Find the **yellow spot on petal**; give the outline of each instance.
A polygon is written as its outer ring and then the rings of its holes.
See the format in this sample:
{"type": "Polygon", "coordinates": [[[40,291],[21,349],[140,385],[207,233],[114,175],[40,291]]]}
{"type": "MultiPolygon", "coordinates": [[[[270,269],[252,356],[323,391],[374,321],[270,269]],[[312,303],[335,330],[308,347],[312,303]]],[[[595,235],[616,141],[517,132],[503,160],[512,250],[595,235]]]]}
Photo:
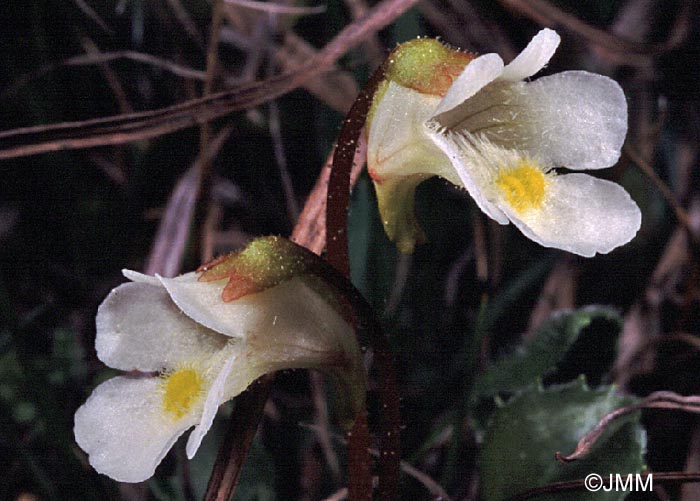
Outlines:
{"type": "Polygon", "coordinates": [[[164,380],[162,384],[163,394],[162,404],[165,411],[178,420],[190,411],[192,407],[201,396],[204,381],[202,377],[194,368],[188,367],[183,367],[171,373],[164,375],[164,380]]]}
{"type": "Polygon", "coordinates": [[[545,196],[547,181],[545,174],[541,167],[534,161],[528,158],[522,158],[515,166],[501,167],[495,182],[505,200],[516,212],[521,213],[534,209],[538,209],[542,206],[545,196]]]}

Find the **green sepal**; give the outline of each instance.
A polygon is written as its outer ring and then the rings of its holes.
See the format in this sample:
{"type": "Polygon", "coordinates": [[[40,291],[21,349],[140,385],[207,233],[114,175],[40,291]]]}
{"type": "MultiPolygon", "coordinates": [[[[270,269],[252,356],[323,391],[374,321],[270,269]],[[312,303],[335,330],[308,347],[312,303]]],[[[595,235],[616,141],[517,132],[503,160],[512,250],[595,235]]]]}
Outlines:
{"type": "MultiPolygon", "coordinates": [[[[222,293],[222,300],[227,303],[245,296],[262,292],[293,278],[297,278],[319,295],[351,325],[356,324],[350,302],[332,281],[339,280],[339,275],[324,259],[305,248],[277,235],[254,239],[242,250],[221,257],[197,269],[202,273],[198,280],[206,282],[221,280],[228,280],[222,293]]],[[[353,344],[353,348],[336,354],[337,358],[326,360],[314,368],[329,376],[338,396],[335,410],[339,424],[345,429],[350,429],[356,417],[364,406],[366,389],[366,377],[358,342],[354,339],[347,342],[353,344]]],[[[289,346],[266,345],[258,347],[257,353],[262,354],[272,365],[276,360],[284,359],[289,346]]],[[[249,339],[247,344],[253,344],[253,340],[249,339]]]]}
{"type": "Polygon", "coordinates": [[[405,254],[412,254],[416,244],[424,243],[426,239],[424,232],[420,227],[415,216],[415,194],[417,186],[430,176],[421,174],[388,178],[381,181],[374,181],[378,204],[383,226],[388,238],[395,243],[399,251],[405,254]]]}
{"type": "Polygon", "coordinates": [[[462,72],[468,63],[476,57],[475,55],[452,48],[435,39],[429,38],[418,38],[398,45],[388,57],[385,71],[386,79],[425,94],[443,96],[455,80],[462,72]]]}
{"type": "Polygon", "coordinates": [[[201,266],[197,271],[202,272],[199,281],[212,281],[229,279],[221,297],[226,302],[232,301],[246,295],[266,290],[294,277],[313,272],[322,265],[318,262],[322,259],[304,248],[286,239],[276,236],[260,237],[252,241],[242,250],[218,258],[211,262],[201,266]]]}

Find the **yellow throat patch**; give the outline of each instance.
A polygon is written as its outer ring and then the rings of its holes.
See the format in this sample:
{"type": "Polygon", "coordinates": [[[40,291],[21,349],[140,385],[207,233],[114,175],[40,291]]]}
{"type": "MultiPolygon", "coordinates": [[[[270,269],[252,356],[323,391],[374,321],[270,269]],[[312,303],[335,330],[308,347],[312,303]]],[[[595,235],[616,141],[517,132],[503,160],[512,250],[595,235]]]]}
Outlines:
{"type": "Polygon", "coordinates": [[[179,419],[189,412],[193,405],[198,399],[202,392],[203,384],[203,379],[197,371],[190,367],[184,367],[164,376],[164,380],[162,384],[163,392],[163,398],[162,402],[164,410],[174,418],[179,419]]]}
{"type": "Polygon", "coordinates": [[[502,167],[499,172],[495,182],[499,189],[505,200],[516,212],[521,213],[534,209],[539,209],[542,205],[544,201],[546,188],[548,183],[545,174],[536,162],[528,158],[523,158],[513,167],[502,167]]]}

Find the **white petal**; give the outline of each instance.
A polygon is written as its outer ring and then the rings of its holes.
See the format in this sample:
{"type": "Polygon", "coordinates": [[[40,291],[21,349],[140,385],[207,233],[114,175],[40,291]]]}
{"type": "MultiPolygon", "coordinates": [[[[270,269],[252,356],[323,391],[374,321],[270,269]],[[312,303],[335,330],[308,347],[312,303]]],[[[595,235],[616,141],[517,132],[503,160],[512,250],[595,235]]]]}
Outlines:
{"type": "Polygon", "coordinates": [[[540,210],[535,210],[522,214],[517,214],[505,206],[503,208],[516,226],[528,237],[546,247],[555,247],[583,256],[590,257],[598,253],[604,254],[630,241],[635,235],[641,225],[641,212],[636,204],[622,187],[615,183],[583,174],[566,174],[549,178],[544,205],[540,210]]]}
{"type": "Polygon", "coordinates": [[[522,143],[517,147],[539,158],[547,164],[575,169],[595,169],[609,167],[618,160],[627,130],[627,105],[623,91],[615,81],[604,76],[581,71],[571,71],[544,77],[522,86],[522,94],[518,98],[522,112],[519,121],[529,132],[522,135],[522,143]]]}
{"type": "Polygon", "coordinates": [[[162,285],[158,279],[154,276],[144,274],[133,270],[123,269],[122,273],[125,277],[134,282],[140,282],[158,286],[162,287],[162,285]]]}
{"type": "Polygon", "coordinates": [[[379,104],[374,110],[368,137],[367,165],[373,179],[378,180],[393,175],[406,176],[419,173],[443,174],[440,167],[449,169],[449,163],[426,135],[422,125],[431,115],[439,101],[439,97],[426,95],[394,83],[390,82],[379,104]]]}
{"type": "Polygon", "coordinates": [[[351,354],[358,350],[353,330],[334,308],[314,290],[299,278],[294,278],[256,296],[267,294],[266,298],[258,299],[270,305],[270,313],[262,321],[251,330],[251,334],[246,341],[249,346],[256,351],[255,364],[261,366],[263,373],[289,368],[313,367],[318,365],[319,357],[332,353],[351,354]]]}
{"type": "Polygon", "coordinates": [[[449,112],[441,114],[436,121],[443,127],[451,131],[477,138],[483,138],[506,149],[521,149],[528,143],[524,141],[532,135],[531,126],[532,119],[528,117],[523,118],[524,106],[522,95],[526,84],[522,82],[514,82],[498,81],[490,84],[483,88],[469,99],[449,112]]]}
{"type": "Polygon", "coordinates": [[[181,434],[196,422],[197,416],[187,415],[176,422],[161,413],[160,378],[152,377],[136,379],[125,377],[115,377],[97,387],[84,405],[76,411],[74,431],[76,442],[89,456],[89,462],[97,471],[118,481],[129,482],[140,482],[152,476],[157,466],[181,434]]]}
{"type": "Polygon", "coordinates": [[[161,285],[152,285],[147,282],[133,282],[124,284],[114,289],[99,307],[96,319],[97,333],[95,342],[98,358],[111,367],[124,370],[156,371],[165,368],[172,368],[181,362],[206,358],[225,346],[227,338],[205,328],[183,315],[170,298],[165,288],[161,285]]]}
{"type": "Polygon", "coordinates": [[[475,94],[485,86],[500,76],[504,68],[502,59],[496,54],[485,54],[469,62],[462,73],[455,80],[433,113],[433,117],[453,109],[475,94]]]}
{"type": "Polygon", "coordinates": [[[192,459],[200,446],[203,438],[210,429],[220,405],[225,402],[243,392],[258,375],[251,376],[247,362],[243,356],[245,350],[244,343],[237,341],[232,341],[233,343],[230,348],[226,350],[227,359],[212,384],[207,394],[200,420],[190,435],[186,447],[187,458],[192,459]],[[236,369],[232,384],[229,380],[234,364],[236,369]]]}
{"type": "Polygon", "coordinates": [[[500,77],[501,80],[518,81],[529,77],[540,71],[550,60],[557,48],[560,42],[560,36],[553,30],[546,28],[540,31],[530,42],[524,50],[512,61],[505,67],[500,77]]]}
{"type": "Polygon", "coordinates": [[[324,335],[324,326],[328,324],[327,316],[338,315],[328,303],[296,277],[258,293],[251,294],[227,303],[221,299],[223,282],[199,282],[190,274],[173,279],[161,278],[172,299],[184,313],[196,321],[224,335],[237,338],[248,338],[259,335],[264,332],[294,332],[293,336],[298,335],[300,342],[308,338],[313,339],[324,335]]]}
{"type": "Polygon", "coordinates": [[[490,175],[486,170],[491,163],[484,161],[478,144],[471,143],[469,137],[439,128],[434,122],[426,125],[427,132],[436,144],[449,159],[463,186],[474,200],[480,209],[490,217],[501,224],[508,224],[508,220],[504,213],[495,205],[488,200],[480,187],[487,186],[490,175]]]}
{"type": "Polygon", "coordinates": [[[210,427],[220,404],[240,394],[256,379],[265,374],[279,370],[298,368],[316,368],[335,360],[340,356],[353,365],[354,370],[362,371],[360,355],[353,330],[333,308],[315,291],[299,278],[294,278],[270,289],[236,300],[231,305],[247,299],[258,304],[263,313],[257,317],[256,322],[247,324],[247,339],[242,341],[232,339],[225,351],[226,360],[207,394],[201,419],[188,439],[187,448],[188,457],[193,457],[210,427]]]}
{"type": "Polygon", "coordinates": [[[222,281],[206,282],[198,280],[198,273],[189,273],[174,278],[158,277],[177,306],[188,316],[196,322],[212,330],[230,337],[243,338],[246,333],[246,326],[251,322],[255,323],[261,312],[259,308],[247,301],[238,300],[228,303],[223,302],[221,295],[226,282],[222,281]]]}

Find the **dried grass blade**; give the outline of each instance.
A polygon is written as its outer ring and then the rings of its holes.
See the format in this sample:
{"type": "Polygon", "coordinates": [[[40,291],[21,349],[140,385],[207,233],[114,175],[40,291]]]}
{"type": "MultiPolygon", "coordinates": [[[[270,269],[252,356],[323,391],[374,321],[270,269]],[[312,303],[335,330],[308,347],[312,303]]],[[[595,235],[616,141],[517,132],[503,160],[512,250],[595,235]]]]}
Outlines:
{"type": "Polygon", "coordinates": [[[157,273],[167,277],[173,277],[180,272],[186,246],[188,240],[201,183],[202,170],[199,166],[204,162],[211,162],[230,135],[232,128],[228,127],[221,130],[214,138],[178,182],[170,197],[156,235],[145,272],[152,275],[157,273]]]}
{"type": "Polygon", "coordinates": [[[0,159],[25,156],[53,151],[118,144],[155,137],[204,123],[240,110],[255,106],[276,98],[296,88],[314,76],[329,69],[333,63],[350,49],[363,41],[368,35],[381,29],[414,4],[418,0],[384,0],[373,8],[367,15],[346,27],[314,58],[296,70],[273,77],[267,80],[156,110],[81,121],[29,127],[0,132],[0,159]]]}

